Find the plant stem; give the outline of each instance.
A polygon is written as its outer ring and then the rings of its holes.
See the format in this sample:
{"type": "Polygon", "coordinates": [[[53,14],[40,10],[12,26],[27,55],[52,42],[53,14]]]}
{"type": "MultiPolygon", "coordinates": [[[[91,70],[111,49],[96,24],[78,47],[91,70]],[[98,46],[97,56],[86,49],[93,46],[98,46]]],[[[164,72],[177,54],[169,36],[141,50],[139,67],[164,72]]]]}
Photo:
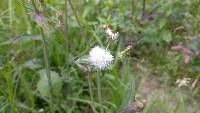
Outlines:
{"type": "Polygon", "coordinates": [[[135,0],[132,0],[132,4],[131,2],[132,8],[132,17],[133,17],[135,9],[135,0]]]}
{"type": "Polygon", "coordinates": [[[69,46],[70,48],[68,41],[68,26],[67,15],[68,17],[67,11],[68,13],[67,6],[67,0],[65,0],[65,9],[64,13],[65,11],[64,16],[64,27],[61,27],[61,31],[62,31],[65,43],[65,53],[66,51],[65,56],[65,64],[67,62],[68,50],[69,46]]]}
{"type": "Polygon", "coordinates": [[[130,84],[131,82],[130,87],[130,91],[128,99],[128,102],[131,102],[133,97],[135,101],[134,94],[135,96],[135,82],[134,75],[131,75],[131,77],[130,80],[131,78],[130,84]]]}
{"type": "Polygon", "coordinates": [[[15,86],[13,79],[14,81],[13,76],[13,75],[12,71],[9,70],[13,70],[13,67],[12,69],[11,64],[8,64],[8,70],[6,70],[5,75],[8,75],[6,76],[5,77],[7,88],[8,89],[6,89],[8,94],[7,97],[8,95],[7,100],[11,107],[10,111],[11,109],[11,112],[15,113],[19,113],[16,107],[16,102],[14,94],[14,84],[15,86]]]}
{"type": "MultiPolygon", "coordinates": [[[[133,98],[135,100],[134,96],[135,98],[135,79],[133,74],[130,74],[129,82],[130,84],[129,92],[128,99],[127,103],[128,101],[128,103],[133,101],[133,98]]],[[[125,64],[128,65],[126,66],[130,66],[130,62],[129,58],[125,64]]],[[[131,70],[129,69],[131,68],[127,67],[127,70],[131,70]]]]}
{"type": "Polygon", "coordinates": [[[46,75],[48,79],[48,83],[51,95],[50,93],[50,109],[51,113],[54,113],[53,100],[53,94],[54,96],[53,92],[53,88],[51,80],[51,76],[49,64],[48,57],[48,52],[47,43],[45,38],[44,33],[42,29],[41,27],[40,30],[42,35],[43,43],[43,49],[44,59],[46,71],[46,75]]]}
{"type": "Polygon", "coordinates": [[[97,73],[96,79],[97,85],[97,89],[98,99],[101,106],[100,107],[100,113],[104,113],[102,105],[101,91],[101,81],[99,75],[100,77],[100,73],[98,71],[97,73]]]}
{"type": "MultiPolygon", "coordinates": [[[[64,44],[65,48],[65,63],[67,63],[68,50],[69,46],[67,33],[65,29],[64,31],[62,27],[61,30],[61,31],[63,35],[64,39],[65,46],[64,44]]],[[[65,26],[66,26],[66,25],[65,24],[65,26]]]]}
{"type": "Polygon", "coordinates": [[[12,7],[13,3],[12,5],[13,1],[12,0],[8,0],[8,5],[9,15],[9,19],[10,27],[12,30],[13,17],[13,11],[12,7]]]}
{"type": "Polygon", "coordinates": [[[93,111],[96,113],[98,113],[95,108],[94,105],[94,101],[92,89],[92,85],[90,73],[88,71],[87,75],[88,83],[89,87],[90,97],[92,104],[91,106],[93,111]]]}
{"type": "MultiPolygon", "coordinates": [[[[53,98],[54,93],[53,95],[53,87],[51,81],[51,76],[49,64],[48,57],[49,55],[48,54],[47,43],[45,37],[44,32],[42,28],[43,27],[40,27],[40,31],[42,36],[43,42],[43,52],[45,65],[46,71],[46,75],[48,79],[48,83],[50,91],[50,112],[53,113],[54,113],[54,109],[53,98]]],[[[35,12],[38,12],[38,9],[37,8],[34,0],[32,0],[32,2],[35,12]]]]}
{"type": "Polygon", "coordinates": [[[90,44],[88,42],[88,39],[87,39],[82,26],[76,12],[74,7],[71,1],[72,0],[68,0],[68,2],[75,16],[77,22],[80,28],[81,33],[86,42],[86,44],[90,44]]]}
{"type": "Polygon", "coordinates": [[[111,40],[110,41],[109,39],[108,44],[106,48],[107,50],[109,48],[111,40]]]}

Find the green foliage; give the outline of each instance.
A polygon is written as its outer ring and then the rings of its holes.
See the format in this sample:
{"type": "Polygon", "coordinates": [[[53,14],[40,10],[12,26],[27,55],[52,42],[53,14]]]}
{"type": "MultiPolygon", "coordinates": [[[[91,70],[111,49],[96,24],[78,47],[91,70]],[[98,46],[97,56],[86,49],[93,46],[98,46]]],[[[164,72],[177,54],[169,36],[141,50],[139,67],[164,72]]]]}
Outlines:
{"type": "MultiPolygon", "coordinates": [[[[50,88],[48,82],[48,78],[47,78],[45,70],[41,70],[39,71],[40,79],[37,84],[37,90],[42,94],[40,95],[45,96],[49,97],[51,93],[50,92],[50,88]]],[[[61,92],[62,84],[62,80],[61,78],[56,72],[52,71],[50,73],[50,77],[51,79],[50,80],[53,87],[53,92],[57,93],[61,92]]]]}
{"type": "Polygon", "coordinates": [[[47,113],[51,112],[60,113],[98,113],[102,107],[105,112],[114,113],[119,113],[128,106],[129,102],[135,102],[135,94],[137,94],[146,101],[143,113],[152,113],[156,112],[163,113],[200,113],[199,105],[200,89],[199,83],[200,62],[199,57],[200,45],[200,13],[199,0],[101,0],[71,0],[73,8],[69,4],[68,0],[35,0],[36,7],[45,18],[45,27],[37,24],[32,15],[35,12],[34,5],[30,0],[1,0],[0,3],[0,113],[36,113],[40,112],[47,113]],[[97,84],[95,80],[97,76],[96,72],[86,73],[79,69],[75,62],[79,58],[87,54],[92,46],[99,45],[105,48],[108,41],[102,27],[106,23],[112,29],[119,32],[119,40],[109,45],[114,56],[129,45],[134,45],[128,58],[120,59],[116,59],[111,67],[100,75],[100,79],[102,96],[102,104],[98,101],[97,84]],[[190,57],[189,63],[184,63],[184,53],[178,50],[174,51],[170,47],[180,44],[194,53],[190,57]],[[178,87],[175,80],[185,77],[190,77],[191,81],[188,86],[178,87]],[[46,68],[48,66],[53,90],[51,93],[46,68]],[[87,80],[90,76],[92,91],[92,99],[90,93],[90,86],[87,80]],[[44,48],[43,38],[45,37],[47,53],[43,52],[44,48]],[[42,30],[40,28],[48,28],[42,30]],[[45,59],[43,55],[47,55],[45,59]]]}

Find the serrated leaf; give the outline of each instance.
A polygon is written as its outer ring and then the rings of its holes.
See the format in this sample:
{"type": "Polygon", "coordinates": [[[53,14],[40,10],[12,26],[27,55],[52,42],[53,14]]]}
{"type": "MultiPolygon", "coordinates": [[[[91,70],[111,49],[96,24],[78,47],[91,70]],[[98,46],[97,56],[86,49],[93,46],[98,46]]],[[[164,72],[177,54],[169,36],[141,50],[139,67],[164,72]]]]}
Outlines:
{"type": "MultiPolygon", "coordinates": [[[[40,78],[38,83],[37,84],[37,90],[42,94],[40,95],[45,96],[49,97],[50,95],[50,88],[48,83],[48,79],[46,75],[46,70],[44,69],[39,71],[40,78]]],[[[61,92],[62,84],[62,80],[60,76],[54,71],[52,71],[50,72],[51,76],[51,81],[53,89],[54,94],[59,94],[60,90],[61,92]]]]}

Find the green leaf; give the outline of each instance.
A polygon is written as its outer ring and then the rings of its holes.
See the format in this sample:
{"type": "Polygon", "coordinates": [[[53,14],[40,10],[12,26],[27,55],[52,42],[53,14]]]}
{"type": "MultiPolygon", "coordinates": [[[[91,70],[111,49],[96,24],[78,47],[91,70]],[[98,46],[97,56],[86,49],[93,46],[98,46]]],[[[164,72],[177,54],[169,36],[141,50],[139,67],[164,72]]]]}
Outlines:
{"type": "Polygon", "coordinates": [[[162,29],[166,24],[167,23],[166,19],[161,19],[158,24],[159,25],[159,29],[162,29]]]}
{"type": "MultiPolygon", "coordinates": [[[[40,95],[45,96],[49,97],[50,95],[50,88],[48,83],[48,79],[46,75],[46,71],[47,70],[43,69],[39,71],[40,78],[38,83],[37,84],[37,90],[42,94],[40,95]]],[[[60,76],[54,71],[52,71],[50,72],[51,76],[51,81],[53,89],[54,94],[59,94],[61,90],[62,86],[62,80],[60,76]]]]}
{"type": "Polygon", "coordinates": [[[37,63],[37,59],[32,59],[27,61],[23,64],[24,69],[25,68],[29,68],[28,69],[34,70],[41,67],[42,66],[37,63]]]}
{"type": "Polygon", "coordinates": [[[34,36],[24,36],[16,38],[12,38],[4,42],[2,42],[1,41],[0,46],[9,45],[17,45],[24,42],[35,41],[41,41],[42,39],[43,38],[39,35],[34,35],[36,36],[32,35],[34,36]]]}
{"type": "Polygon", "coordinates": [[[172,41],[172,36],[171,32],[170,32],[166,30],[162,32],[161,31],[161,36],[164,41],[168,43],[171,41],[172,41]]]}

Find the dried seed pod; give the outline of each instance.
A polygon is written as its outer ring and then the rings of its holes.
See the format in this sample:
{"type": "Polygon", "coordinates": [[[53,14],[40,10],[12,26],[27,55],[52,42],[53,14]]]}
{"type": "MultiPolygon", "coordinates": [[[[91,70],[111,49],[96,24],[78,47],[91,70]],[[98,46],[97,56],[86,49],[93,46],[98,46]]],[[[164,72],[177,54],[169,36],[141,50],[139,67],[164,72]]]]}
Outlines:
{"type": "Polygon", "coordinates": [[[57,17],[56,26],[57,28],[62,30],[64,28],[62,28],[64,24],[63,21],[63,16],[61,12],[60,11],[56,13],[56,19],[57,17]]]}
{"type": "Polygon", "coordinates": [[[130,51],[133,46],[129,45],[131,46],[126,47],[124,50],[119,53],[117,57],[120,58],[122,58],[128,55],[130,51]]]}
{"type": "Polygon", "coordinates": [[[113,40],[117,40],[119,36],[119,33],[118,32],[114,33],[112,31],[108,26],[109,25],[103,25],[103,29],[106,34],[108,39],[113,40]]]}

